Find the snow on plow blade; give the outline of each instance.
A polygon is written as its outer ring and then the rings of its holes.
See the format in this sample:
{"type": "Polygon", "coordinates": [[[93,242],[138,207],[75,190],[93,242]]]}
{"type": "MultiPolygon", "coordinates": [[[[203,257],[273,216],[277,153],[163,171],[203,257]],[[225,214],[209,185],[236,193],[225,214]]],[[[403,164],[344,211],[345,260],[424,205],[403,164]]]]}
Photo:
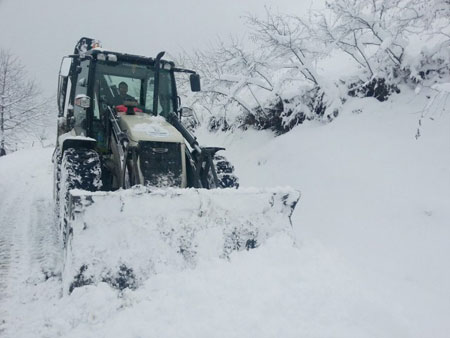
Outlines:
{"type": "Polygon", "coordinates": [[[70,209],[67,225],[68,238],[63,280],[65,293],[71,292],[75,287],[100,282],[106,282],[119,289],[134,288],[154,274],[164,271],[195,266],[199,258],[213,256],[227,258],[234,251],[256,248],[275,233],[285,232],[293,236],[290,218],[300,197],[300,192],[289,188],[262,189],[217,189],[213,190],[195,189],[160,189],[140,187],[135,187],[131,189],[114,192],[91,192],[72,190],[69,197],[70,209]]]}

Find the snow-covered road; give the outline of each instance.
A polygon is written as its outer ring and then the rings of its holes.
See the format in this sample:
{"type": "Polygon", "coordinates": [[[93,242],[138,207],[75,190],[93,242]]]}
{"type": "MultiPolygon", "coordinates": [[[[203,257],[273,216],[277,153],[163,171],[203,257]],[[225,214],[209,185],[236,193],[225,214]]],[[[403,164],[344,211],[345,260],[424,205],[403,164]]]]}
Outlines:
{"type": "Polygon", "coordinates": [[[60,254],[57,233],[54,223],[52,210],[51,149],[32,149],[0,158],[0,260],[0,316],[3,325],[6,322],[20,320],[20,311],[16,312],[15,306],[19,300],[26,302],[23,292],[27,284],[32,284],[46,279],[54,275],[59,267],[58,258],[60,254]]]}

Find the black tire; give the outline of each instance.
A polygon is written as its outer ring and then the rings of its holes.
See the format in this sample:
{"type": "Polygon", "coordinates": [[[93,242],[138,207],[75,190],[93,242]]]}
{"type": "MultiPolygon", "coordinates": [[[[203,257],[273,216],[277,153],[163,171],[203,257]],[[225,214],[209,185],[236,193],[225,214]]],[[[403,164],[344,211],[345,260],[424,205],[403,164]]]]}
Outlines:
{"type": "Polygon", "coordinates": [[[59,212],[60,208],[59,204],[60,196],[60,184],[61,170],[60,155],[59,155],[54,158],[53,183],[53,187],[54,211],[55,218],[59,223],[58,218],[59,220],[59,212]]]}
{"type": "Polygon", "coordinates": [[[214,164],[218,178],[219,182],[220,188],[239,188],[239,181],[238,177],[234,173],[234,167],[224,156],[220,155],[215,155],[213,159],[214,164]]]}
{"type": "Polygon", "coordinates": [[[69,231],[68,226],[68,220],[70,207],[69,194],[70,190],[77,189],[91,191],[96,191],[100,189],[101,185],[101,165],[99,156],[97,152],[93,150],[84,148],[70,148],[65,150],[61,160],[58,189],[59,211],[59,217],[64,244],[66,244],[69,231]]]}

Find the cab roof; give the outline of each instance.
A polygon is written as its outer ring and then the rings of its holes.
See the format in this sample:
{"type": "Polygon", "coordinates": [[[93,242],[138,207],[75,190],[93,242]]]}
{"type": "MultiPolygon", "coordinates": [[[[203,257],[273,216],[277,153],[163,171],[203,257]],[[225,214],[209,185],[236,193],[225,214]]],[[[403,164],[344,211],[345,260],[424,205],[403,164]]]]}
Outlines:
{"type": "MultiPolygon", "coordinates": [[[[153,66],[155,65],[155,58],[143,56],[117,52],[108,50],[101,47],[100,41],[96,40],[92,38],[82,37],[78,42],[75,47],[74,52],[75,55],[80,55],[81,57],[84,55],[90,55],[94,58],[98,60],[98,55],[106,55],[104,56],[115,55],[117,58],[117,62],[128,62],[141,64],[153,66]]],[[[159,62],[163,65],[165,64],[169,64],[173,67],[175,66],[174,62],[161,59],[159,62]]]]}

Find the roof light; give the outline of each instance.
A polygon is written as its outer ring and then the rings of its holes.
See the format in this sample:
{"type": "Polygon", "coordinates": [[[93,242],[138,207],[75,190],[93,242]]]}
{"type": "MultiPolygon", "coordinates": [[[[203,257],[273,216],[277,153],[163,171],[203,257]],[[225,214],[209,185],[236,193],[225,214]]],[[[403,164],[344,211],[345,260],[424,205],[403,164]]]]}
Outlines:
{"type": "Polygon", "coordinates": [[[108,54],[108,60],[112,62],[117,62],[118,58],[117,60],[117,55],[113,54],[108,54]]]}
{"type": "Polygon", "coordinates": [[[104,61],[106,61],[106,55],[101,53],[100,53],[98,54],[97,55],[97,60],[104,61]]]}
{"type": "Polygon", "coordinates": [[[91,44],[91,48],[101,48],[101,42],[98,40],[93,40],[91,44]]]}
{"type": "Polygon", "coordinates": [[[169,63],[164,63],[164,64],[163,68],[167,70],[170,70],[172,67],[173,66],[169,63]]]}

